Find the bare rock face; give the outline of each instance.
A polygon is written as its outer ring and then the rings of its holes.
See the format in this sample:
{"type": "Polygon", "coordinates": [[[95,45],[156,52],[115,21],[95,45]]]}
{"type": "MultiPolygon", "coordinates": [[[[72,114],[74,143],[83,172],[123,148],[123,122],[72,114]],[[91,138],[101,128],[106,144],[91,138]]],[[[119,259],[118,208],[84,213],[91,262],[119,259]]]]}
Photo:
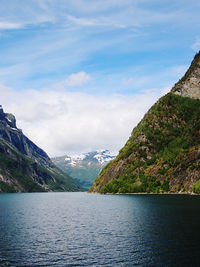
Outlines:
{"type": "Polygon", "coordinates": [[[9,113],[4,113],[2,106],[0,106],[0,138],[4,139],[7,142],[14,147],[20,152],[24,155],[25,155],[41,164],[48,168],[54,167],[53,166],[53,164],[47,154],[23,134],[21,130],[17,128],[16,124],[16,120],[14,115],[9,113]]]}
{"type": "Polygon", "coordinates": [[[199,53],[195,55],[194,59],[192,62],[190,67],[182,79],[177,83],[175,85],[172,89],[171,92],[175,93],[175,94],[196,99],[200,99],[200,51],[199,53]]]}
{"type": "Polygon", "coordinates": [[[0,104],[0,192],[28,192],[51,191],[78,191],[82,190],[80,185],[75,182],[73,178],[72,178],[55,166],[46,153],[23,134],[21,130],[17,128],[15,116],[8,113],[4,113],[2,106],[0,104]]]}

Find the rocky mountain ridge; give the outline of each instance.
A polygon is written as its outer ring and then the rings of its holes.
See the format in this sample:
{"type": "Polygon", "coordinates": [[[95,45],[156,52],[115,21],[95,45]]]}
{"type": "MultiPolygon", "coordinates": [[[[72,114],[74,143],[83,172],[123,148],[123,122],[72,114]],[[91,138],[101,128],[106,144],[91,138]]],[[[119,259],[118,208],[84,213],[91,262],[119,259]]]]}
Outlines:
{"type": "Polygon", "coordinates": [[[0,192],[23,192],[46,191],[81,191],[81,186],[76,183],[71,177],[67,175],[54,165],[46,153],[23,134],[21,130],[17,128],[15,116],[4,112],[2,106],[0,106],[0,192]]]}
{"type": "Polygon", "coordinates": [[[17,128],[16,124],[16,120],[13,114],[5,113],[4,112],[2,107],[0,104],[0,138],[4,139],[6,142],[13,146],[20,152],[24,155],[25,155],[48,168],[49,166],[49,168],[53,167],[53,165],[50,159],[46,153],[36,145],[28,138],[23,134],[22,130],[17,128]]]}
{"type": "Polygon", "coordinates": [[[174,86],[171,91],[171,92],[181,96],[188,97],[196,99],[200,99],[200,53],[197,53],[194,58],[189,68],[185,74],[174,86]]]}
{"type": "Polygon", "coordinates": [[[138,125],[134,128],[130,137],[126,144],[120,151],[117,157],[104,168],[88,192],[113,193],[133,193],[137,192],[160,193],[167,192],[176,193],[180,192],[195,193],[200,193],[200,96],[200,89],[199,85],[200,77],[200,52],[195,57],[190,67],[183,78],[172,88],[171,92],[159,99],[150,109],[138,125]]]}

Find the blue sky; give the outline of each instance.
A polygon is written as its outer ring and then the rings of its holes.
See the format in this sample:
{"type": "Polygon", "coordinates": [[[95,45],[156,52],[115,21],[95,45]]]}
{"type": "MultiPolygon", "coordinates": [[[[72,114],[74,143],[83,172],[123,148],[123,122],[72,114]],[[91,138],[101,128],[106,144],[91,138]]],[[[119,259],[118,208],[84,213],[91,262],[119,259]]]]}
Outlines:
{"type": "Polygon", "coordinates": [[[200,48],[200,2],[196,0],[166,0],[160,1],[152,0],[39,0],[0,0],[0,49],[1,53],[0,68],[0,78],[2,102],[5,110],[14,113],[17,117],[19,126],[23,128],[24,132],[51,155],[60,155],[64,153],[77,153],[104,147],[113,150],[119,150],[130,134],[131,129],[136,125],[148,108],[180,78],[188,67],[194,55],[200,48]],[[60,121],[59,125],[68,124],[70,129],[62,129],[67,135],[60,137],[58,132],[53,138],[48,132],[55,126],[54,121],[60,121]],[[82,137],[88,134],[81,127],[83,118],[88,122],[83,125],[88,129],[95,128],[96,132],[88,138],[82,137]],[[110,110],[106,112],[106,107],[102,106],[101,111],[94,107],[104,105],[98,102],[100,98],[104,103],[109,99],[110,110]],[[105,121],[107,117],[111,118],[113,126],[109,128],[105,121]],[[139,97],[141,105],[134,111],[132,106],[137,106],[135,102],[139,97]],[[48,105],[48,110],[54,110],[54,117],[44,112],[48,105]],[[77,135],[74,142],[73,136],[67,134],[72,129],[77,135]],[[114,141],[111,137],[118,131],[119,135],[114,141]],[[66,114],[61,122],[60,110],[66,114]],[[72,124],[73,120],[80,125],[78,129],[72,124]],[[88,99],[96,103],[90,111],[91,103],[88,99]],[[120,111],[115,119],[112,113],[120,111]],[[123,130],[119,124],[119,120],[123,121],[123,130]],[[36,109],[40,110],[40,114],[34,113],[36,109]],[[22,113],[34,114],[28,117],[22,113]],[[96,142],[90,142],[91,138],[95,138],[96,142]],[[88,117],[81,115],[88,112],[88,117]],[[125,111],[129,105],[129,112],[125,111]],[[55,96],[49,99],[50,94],[55,96]],[[98,116],[99,122],[95,123],[98,116]],[[101,121],[102,112],[104,116],[101,121]],[[100,129],[104,127],[104,132],[100,129]]]}

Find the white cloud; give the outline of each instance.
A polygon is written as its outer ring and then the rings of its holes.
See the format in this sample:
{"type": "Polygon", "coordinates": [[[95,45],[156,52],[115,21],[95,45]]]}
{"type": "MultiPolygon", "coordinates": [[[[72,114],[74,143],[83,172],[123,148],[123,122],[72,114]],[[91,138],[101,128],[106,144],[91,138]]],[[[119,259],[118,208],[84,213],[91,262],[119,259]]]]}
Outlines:
{"type": "Polygon", "coordinates": [[[162,89],[161,93],[164,95],[170,92],[171,88],[172,87],[166,87],[162,89]]]}
{"type": "Polygon", "coordinates": [[[134,81],[134,78],[133,77],[129,77],[127,78],[123,78],[122,83],[125,85],[132,85],[134,81]]]}
{"type": "Polygon", "coordinates": [[[16,29],[18,29],[24,27],[24,25],[20,23],[5,22],[0,22],[0,30],[16,29]]]}
{"type": "Polygon", "coordinates": [[[157,100],[160,95],[158,92],[147,92],[142,94],[128,95],[94,95],[83,93],[73,93],[60,90],[45,90],[41,91],[31,90],[17,92],[10,88],[0,85],[1,103],[5,111],[12,113],[16,116],[18,128],[19,126],[27,136],[42,148],[51,156],[70,154],[89,151],[101,148],[106,148],[117,152],[124,144],[130,135],[133,128],[140,120],[151,105],[157,100]]]}
{"type": "Polygon", "coordinates": [[[178,65],[180,66],[176,66],[169,68],[168,67],[168,72],[171,73],[173,73],[175,77],[176,76],[180,78],[184,75],[188,68],[188,65],[178,65]]]}
{"type": "Polygon", "coordinates": [[[103,26],[108,27],[106,26],[112,27],[125,28],[126,26],[121,23],[120,24],[117,18],[115,21],[115,19],[107,17],[101,16],[103,17],[98,17],[98,19],[93,18],[75,17],[71,15],[68,15],[67,18],[70,21],[78,25],[83,26],[95,27],[96,26],[103,26]]]}
{"type": "Polygon", "coordinates": [[[191,45],[193,46],[191,46],[194,51],[197,52],[200,50],[200,37],[196,39],[196,41],[191,45]]]}
{"type": "MultiPolygon", "coordinates": [[[[27,88],[31,86],[37,88],[48,86],[60,80],[66,79],[57,86],[61,90],[30,90],[18,92],[0,85],[1,103],[6,111],[14,113],[18,120],[18,125],[31,139],[48,152],[51,156],[74,152],[82,152],[98,148],[107,148],[113,150],[117,150],[121,148],[130,134],[132,129],[142,117],[145,112],[161,94],[156,91],[145,91],[141,94],[134,94],[126,96],[110,94],[106,95],[92,95],[88,93],[74,93],[66,92],[63,88],[86,85],[92,79],[84,92],[131,92],[135,90],[149,89],[155,86],[162,88],[167,86],[177,79],[183,73],[185,66],[179,66],[171,69],[166,68],[167,64],[174,61],[174,52],[166,61],[167,48],[178,47],[184,40],[178,37],[186,35],[179,29],[192,29],[191,25],[195,26],[198,32],[199,13],[196,0],[192,1],[193,9],[186,8],[192,4],[184,0],[184,5],[179,5],[180,0],[174,2],[164,1],[163,7],[156,4],[159,0],[152,0],[149,6],[142,5],[148,0],[135,1],[129,0],[98,0],[94,1],[86,0],[61,0],[57,1],[45,0],[30,1],[20,0],[20,7],[17,1],[7,0],[5,5],[0,5],[0,12],[1,16],[0,29],[16,29],[27,26],[42,26],[32,31],[26,31],[15,39],[9,38],[8,46],[2,46],[0,76],[6,84],[12,84],[17,88],[27,88]],[[137,71],[132,71],[128,69],[144,62],[146,66],[153,66],[145,71],[143,67],[137,71]],[[138,64],[136,51],[154,52],[150,58],[145,54],[138,54],[142,60],[138,64]],[[126,60],[117,62],[117,56],[129,58],[129,51],[131,64],[126,66],[126,60]],[[89,66],[89,71],[93,68],[92,77],[84,71],[78,72],[84,66],[89,66]],[[154,64],[160,60],[164,61],[159,72],[154,64]],[[110,82],[107,76],[116,71],[117,75],[110,82]],[[172,37],[176,35],[176,27],[178,27],[177,38],[169,39],[168,30],[172,37]],[[63,69],[68,73],[75,72],[65,79],[63,69]],[[161,53],[163,57],[160,57],[160,51],[164,51],[166,47],[166,53],[161,53]],[[172,24],[174,29],[172,36],[171,34],[172,24]],[[96,78],[100,72],[98,83],[96,78]],[[158,28],[151,28],[157,24],[158,28]],[[157,35],[162,30],[162,35],[157,35]],[[133,32],[133,28],[139,30],[133,32]]],[[[193,45],[193,49],[199,49],[199,38],[193,45]]],[[[163,92],[167,92],[169,88],[165,88],[163,92]]]]}
{"type": "Polygon", "coordinates": [[[87,83],[91,80],[91,76],[83,71],[80,72],[71,74],[66,80],[64,83],[68,86],[81,86],[87,83]]]}
{"type": "MultiPolygon", "coordinates": [[[[168,39],[168,34],[160,34],[160,30],[167,31],[166,25],[171,24],[178,26],[189,21],[188,17],[191,11],[185,8],[178,8],[179,12],[177,17],[176,9],[170,8],[158,8],[152,9],[150,5],[145,6],[143,1],[119,0],[109,0],[95,1],[79,0],[59,1],[43,0],[31,1],[21,0],[22,4],[19,6],[16,1],[8,0],[5,5],[0,5],[1,20],[5,21],[9,21],[8,25],[4,24],[4,27],[17,27],[21,25],[29,25],[30,31],[24,30],[23,34],[16,35],[11,31],[4,40],[5,44],[2,48],[1,59],[1,68],[0,73],[1,79],[7,84],[21,89],[31,87],[40,88],[65,79],[63,70],[68,73],[83,69],[95,72],[101,70],[108,72],[119,72],[123,71],[127,72],[126,67],[135,66],[142,63],[137,59],[146,57],[146,66],[152,64],[152,71],[156,66],[156,61],[161,60],[166,60],[165,55],[161,51],[166,50],[170,58],[161,67],[161,69],[174,60],[174,55],[168,53],[168,48],[175,47],[175,52],[182,38],[168,39]],[[156,54],[153,61],[149,56],[151,52],[156,54]],[[188,16],[182,16],[181,11],[188,13],[188,16]],[[159,27],[159,29],[151,27],[156,23],[159,27]],[[165,27],[161,26],[160,22],[166,23],[165,27]],[[141,53],[140,57],[135,56],[137,52],[141,53]],[[117,25],[124,28],[116,29],[117,25]],[[89,26],[99,26],[103,27],[86,27],[89,26]],[[78,25],[85,25],[85,27],[79,27],[78,25]],[[133,31],[136,27],[137,31],[133,31]]],[[[67,80],[68,86],[75,86],[71,80],[67,80]]],[[[131,85],[137,83],[130,80],[124,84],[131,85]]],[[[169,7],[173,6],[174,1],[169,7]]]]}
{"type": "Polygon", "coordinates": [[[70,15],[67,16],[67,17],[70,21],[79,25],[86,26],[96,26],[101,25],[98,21],[94,19],[80,18],[75,17],[70,15]]]}
{"type": "MultiPolygon", "coordinates": [[[[195,8],[192,13],[188,7],[193,4],[183,3],[185,8],[180,8],[180,4],[172,3],[167,0],[163,5],[164,9],[153,9],[144,7],[144,1],[118,0],[103,0],[99,1],[77,0],[61,0],[56,2],[48,0],[40,0],[36,1],[30,0],[29,1],[23,0],[20,1],[21,5],[19,6],[17,1],[8,0],[6,8],[1,4],[0,9],[1,19],[11,18],[11,22],[7,22],[7,27],[18,27],[21,25],[36,25],[46,23],[53,23],[51,24],[59,23],[59,27],[62,24],[66,26],[66,22],[65,18],[72,23],[83,26],[108,26],[119,27],[119,28],[148,26],[151,24],[166,23],[170,22],[180,24],[198,19],[198,3],[194,0],[193,3],[195,8]],[[164,7],[169,4],[172,8],[169,11],[164,7]],[[13,19],[17,23],[12,23],[13,19]]],[[[158,1],[151,1],[150,6],[155,3],[158,1]]],[[[6,28],[6,21],[4,25],[6,28]]]]}

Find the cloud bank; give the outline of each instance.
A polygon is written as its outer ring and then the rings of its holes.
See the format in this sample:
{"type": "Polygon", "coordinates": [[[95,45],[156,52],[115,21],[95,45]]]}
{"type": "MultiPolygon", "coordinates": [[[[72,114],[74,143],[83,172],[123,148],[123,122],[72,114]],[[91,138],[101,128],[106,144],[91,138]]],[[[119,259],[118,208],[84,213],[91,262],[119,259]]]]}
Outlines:
{"type": "Polygon", "coordinates": [[[62,90],[45,89],[41,91],[32,90],[20,91],[16,91],[2,85],[0,86],[1,102],[5,111],[12,113],[16,116],[18,127],[22,129],[25,134],[51,156],[55,156],[67,154],[71,154],[90,151],[101,148],[109,149],[113,152],[117,152],[124,144],[130,135],[133,128],[140,120],[151,105],[161,96],[157,91],[147,92],[142,94],[126,95],[118,95],[114,94],[108,95],[94,95],[85,93],[69,92],[62,90]]]}
{"type": "Polygon", "coordinates": [[[0,7],[0,47],[1,51],[0,72],[0,84],[1,102],[6,112],[10,112],[16,115],[18,124],[28,136],[51,156],[91,151],[98,148],[107,148],[114,152],[122,147],[136,125],[150,106],[180,78],[193,58],[194,51],[200,48],[199,33],[200,22],[199,18],[200,2],[195,0],[188,1],[184,0],[169,1],[147,0],[136,1],[128,0],[55,0],[2,0],[0,7]],[[168,88],[162,92],[154,88],[168,88]]]}

